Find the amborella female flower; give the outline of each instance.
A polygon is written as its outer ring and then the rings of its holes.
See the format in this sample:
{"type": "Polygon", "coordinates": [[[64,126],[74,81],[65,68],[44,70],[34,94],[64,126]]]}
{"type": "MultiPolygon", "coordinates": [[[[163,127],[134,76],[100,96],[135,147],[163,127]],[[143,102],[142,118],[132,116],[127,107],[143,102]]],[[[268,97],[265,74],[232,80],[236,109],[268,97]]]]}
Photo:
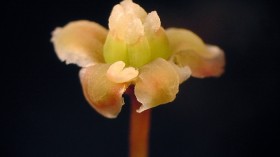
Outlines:
{"type": "Polygon", "coordinates": [[[142,105],[136,112],[141,112],[150,108],[173,101],[178,93],[179,84],[186,80],[191,76],[200,78],[212,76],[219,76],[223,73],[224,61],[224,55],[222,50],[216,46],[207,45],[195,34],[189,30],[176,28],[170,28],[165,30],[162,28],[160,19],[156,11],[148,13],[142,8],[130,0],[124,0],[119,4],[114,6],[109,19],[109,30],[94,22],[84,20],[71,22],[62,28],[56,28],[53,34],[52,41],[54,45],[56,53],[61,61],[66,61],[67,64],[72,63],[79,65],[82,68],[80,72],[80,78],[84,94],[91,106],[104,116],[110,118],[115,118],[119,113],[124,103],[122,96],[126,90],[130,85],[134,85],[134,93],[137,99],[142,105]]]}

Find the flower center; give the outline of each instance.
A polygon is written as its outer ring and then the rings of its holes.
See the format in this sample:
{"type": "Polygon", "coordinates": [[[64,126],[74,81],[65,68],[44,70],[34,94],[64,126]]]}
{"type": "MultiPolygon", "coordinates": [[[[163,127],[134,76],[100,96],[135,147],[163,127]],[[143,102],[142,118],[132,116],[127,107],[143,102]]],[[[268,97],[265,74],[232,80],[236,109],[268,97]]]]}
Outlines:
{"type": "Polygon", "coordinates": [[[116,5],[113,9],[111,15],[109,19],[109,32],[105,41],[103,49],[103,55],[106,63],[114,63],[118,61],[123,61],[126,66],[130,66],[138,68],[148,63],[157,58],[161,58],[168,59],[171,53],[168,40],[164,30],[161,26],[161,23],[157,13],[154,11],[148,14],[139,6],[135,4],[131,1],[123,1],[120,5],[116,5]]]}
{"type": "Polygon", "coordinates": [[[136,42],[131,44],[124,41],[115,37],[110,31],[106,39],[103,49],[103,55],[106,63],[110,63],[110,64],[114,63],[118,61],[122,61],[128,66],[136,67],[137,68],[142,66],[148,63],[157,58],[162,58],[167,59],[170,57],[171,53],[168,40],[163,29],[161,28],[156,32],[151,33],[153,34],[145,34],[145,35],[138,38],[136,42]]]}

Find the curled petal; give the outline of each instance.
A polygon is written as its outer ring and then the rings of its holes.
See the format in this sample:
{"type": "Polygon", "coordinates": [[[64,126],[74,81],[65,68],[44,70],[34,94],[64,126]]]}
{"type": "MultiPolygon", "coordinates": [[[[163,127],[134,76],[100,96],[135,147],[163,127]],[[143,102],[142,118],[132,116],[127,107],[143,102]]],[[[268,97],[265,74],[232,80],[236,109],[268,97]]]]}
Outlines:
{"type": "Polygon", "coordinates": [[[137,111],[137,112],[141,112],[150,108],[163,104],[170,102],[174,100],[178,91],[179,81],[179,77],[177,72],[172,65],[172,64],[161,58],[158,58],[152,62],[141,67],[140,72],[140,73],[136,82],[135,83],[135,94],[137,98],[137,99],[142,105],[137,111]]]}
{"type": "Polygon", "coordinates": [[[179,77],[179,82],[180,84],[187,80],[191,75],[191,69],[187,66],[182,67],[177,65],[172,62],[169,63],[173,66],[177,73],[179,77]]]}
{"type": "Polygon", "coordinates": [[[83,92],[87,100],[94,109],[102,115],[108,118],[116,118],[119,113],[121,110],[121,108],[124,103],[122,96],[126,89],[129,85],[128,83],[115,83],[107,79],[107,71],[111,65],[107,64],[95,64],[97,65],[87,67],[82,69],[80,72],[80,80],[83,88],[83,92]]]}
{"type": "Polygon", "coordinates": [[[123,61],[120,61],[116,62],[110,66],[107,72],[107,78],[113,82],[117,83],[121,83],[128,82],[137,77],[139,72],[135,68],[131,67],[125,67],[125,63],[123,61]]]}
{"type": "Polygon", "coordinates": [[[52,35],[51,41],[53,42],[55,49],[57,55],[61,61],[66,61],[67,64],[72,63],[76,64],[82,67],[90,66],[96,63],[104,62],[103,55],[102,56],[103,50],[103,45],[105,41],[107,34],[107,30],[103,27],[97,23],[84,20],[77,21],[71,22],[62,28],[56,28],[52,35]]]}
{"type": "Polygon", "coordinates": [[[179,29],[171,28],[166,31],[170,44],[173,55],[171,58],[171,61],[180,66],[189,66],[192,72],[192,76],[200,78],[212,76],[218,77],[223,73],[225,61],[224,57],[224,53],[221,49],[216,46],[212,46],[206,45],[204,43],[197,35],[190,31],[185,29],[179,29]]]}

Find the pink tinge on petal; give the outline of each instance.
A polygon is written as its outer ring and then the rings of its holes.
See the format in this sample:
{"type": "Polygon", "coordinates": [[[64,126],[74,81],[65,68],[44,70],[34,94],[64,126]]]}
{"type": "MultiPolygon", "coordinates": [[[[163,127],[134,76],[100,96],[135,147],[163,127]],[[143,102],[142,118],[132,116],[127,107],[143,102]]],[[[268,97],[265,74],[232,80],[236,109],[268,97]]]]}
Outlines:
{"type": "Polygon", "coordinates": [[[87,100],[94,109],[102,115],[108,118],[116,118],[119,113],[120,113],[122,106],[124,103],[122,96],[125,91],[129,85],[129,83],[115,83],[107,79],[107,74],[106,76],[107,71],[110,66],[109,64],[96,64],[96,65],[88,67],[81,69],[80,74],[80,80],[82,85],[83,91],[84,94],[87,100]]]}
{"type": "Polygon", "coordinates": [[[214,50],[216,51],[212,51],[217,54],[215,57],[211,58],[205,58],[200,56],[196,53],[190,50],[182,51],[174,55],[172,59],[173,62],[180,66],[189,66],[193,77],[201,78],[208,77],[219,77],[224,71],[225,60],[223,51],[221,50],[217,47],[214,48],[216,49],[212,49],[212,45],[209,52],[209,53],[213,53],[210,51],[214,50]]]}
{"type": "Polygon", "coordinates": [[[184,29],[171,28],[167,30],[167,35],[170,42],[171,50],[174,52],[170,59],[173,63],[179,66],[183,67],[187,66],[191,69],[193,77],[201,78],[208,77],[217,77],[221,75],[224,71],[225,61],[224,53],[219,47],[211,45],[206,45],[197,35],[192,32],[188,30],[184,29]]]}
{"type": "Polygon", "coordinates": [[[201,77],[205,77],[209,76],[218,77],[222,75],[224,71],[225,62],[225,58],[223,50],[222,50],[217,46],[211,45],[207,45],[207,50],[208,52],[213,54],[214,57],[210,59],[206,59],[199,73],[198,71],[196,75],[201,77]]]}
{"type": "Polygon", "coordinates": [[[187,66],[182,67],[177,65],[170,61],[171,65],[173,66],[177,73],[179,77],[179,82],[180,84],[187,80],[189,77],[190,79],[191,73],[191,69],[187,66]]]}
{"type": "Polygon", "coordinates": [[[158,105],[165,104],[174,100],[179,89],[179,83],[180,79],[177,71],[173,66],[172,64],[161,58],[158,58],[152,62],[147,64],[140,68],[140,72],[138,78],[138,79],[135,83],[135,95],[137,99],[142,105],[137,111],[137,112],[141,112],[150,108],[158,106],[158,105]]]}
{"type": "Polygon", "coordinates": [[[104,62],[103,53],[103,45],[105,41],[107,34],[107,30],[100,25],[94,22],[83,20],[75,21],[69,23],[65,26],[61,28],[56,28],[53,32],[51,41],[53,42],[56,54],[61,61],[64,61],[68,64],[72,63],[84,67],[92,65],[97,63],[104,62]]]}

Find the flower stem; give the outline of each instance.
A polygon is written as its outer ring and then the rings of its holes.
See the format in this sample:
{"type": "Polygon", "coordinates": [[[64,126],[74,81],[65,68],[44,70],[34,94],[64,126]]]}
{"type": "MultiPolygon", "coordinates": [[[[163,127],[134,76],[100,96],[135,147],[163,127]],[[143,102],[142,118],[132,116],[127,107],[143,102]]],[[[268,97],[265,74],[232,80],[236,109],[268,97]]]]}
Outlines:
{"type": "Polygon", "coordinates": [[[151,114],[151,110],[147,110],[142,112],[143,113],[137,113],[136,110],[140,107],[141,103],[138,102],[134,94],[133,87],[128,93],[130,97],[131,101],[130,121],[130,126],[129,145],[130,143],[129,157],[148,157],[149,139],[150,122],[151,114]]]}

